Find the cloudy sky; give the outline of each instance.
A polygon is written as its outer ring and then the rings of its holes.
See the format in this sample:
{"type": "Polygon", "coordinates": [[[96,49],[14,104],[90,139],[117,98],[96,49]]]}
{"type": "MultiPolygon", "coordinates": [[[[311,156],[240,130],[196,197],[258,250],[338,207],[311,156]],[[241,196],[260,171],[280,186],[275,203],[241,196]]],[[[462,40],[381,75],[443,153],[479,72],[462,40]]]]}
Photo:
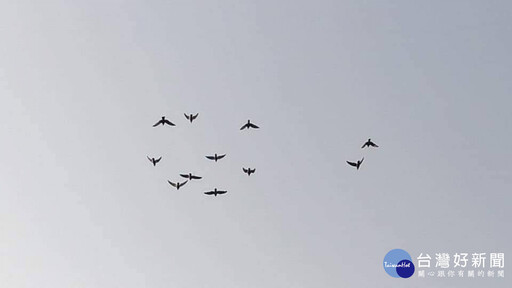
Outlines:
{"type": "Polygon", "coordinates": [[[407,250],[414,259],[421,253],[505,253],[505,274],[511,249],[512,134],[511,97],[512,52],[512,4],[508,1],[101,1],[18,1],[0,1],[0,281],[2,287],[152,287],[223,287],[433,287],[511,287],[510,279],[396,279],[387,275],[381,265],[385,254],[394,247],[407,250]],[[188,171],[205,177],[178,190],[167,184],[188,171]],[[176,123],[177,127],[150,127],[164,115],[176,123]],[[228,190],[228,194],[212,198],[201,194],[215,187],[228,190]],[[204,159],[205,154],[227,153],[226,158],[216,163],[204,159]],[[259,130],[239,131],[248,118],[260,126],[259,130]],[[379,149],[359,149],[370,136],[379,145],[379,149]],[[344,162],[366,157],[359,172],[344,162]],[[200,113],[194,124],[187,123],[183,113],[200,113]],[[164,157],[155,168],[145,157],[164,157]],[[257,172],[249,177],[240,168],[255,167],[257,172]]]}

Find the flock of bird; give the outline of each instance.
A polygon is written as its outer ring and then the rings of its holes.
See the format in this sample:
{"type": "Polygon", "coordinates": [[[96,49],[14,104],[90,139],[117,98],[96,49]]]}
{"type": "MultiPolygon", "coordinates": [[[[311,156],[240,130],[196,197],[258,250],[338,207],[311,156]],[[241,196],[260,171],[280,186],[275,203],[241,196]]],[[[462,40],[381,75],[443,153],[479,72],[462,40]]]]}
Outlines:
{"type": "MultiPolygon", "coordinates": [[[[178,190],[190,181],[202,179],[202,177],[190,173],[186,174],[178,174],[187,180],[181,182],[177,181],[175,182],[167,181],[170,185],[178,190]]],[[[163,115],[160,120],[153,125],[154,128],[160,125],[164,126],[167,125],[172,126],[176,126],[175,124],[165,118],[163,115]]],[[[213,190],[204,192],[205,195],[215,195],[213,196],[222,195],[228,192],[225,190],[219,190],[215,187],[213,190]]],[[[216,153],[213,155],[204,156],[208,159],[216,162],[219,160],[225,158],[226,154],[219,155],[216,153]]],[[[239,129],[241,130],[253,128],[254,129],[260,128],[249,120],[239,129]]],[[[184,114],[185,118],[191,123],[199,116],[199,112],[194,115],[192,114],[184,114]]],[[[162,157],[156,158],[147,156],[147,159],[155,166],[161,161],[162,157]]],[[[249,176],[254,173],[255,173],[256,169],[254,168],[242,168],[242,171],[249,176]]]]}
{"type": "MultiPolygon", "coordinates": [[[[354,167],[356,167],[357,170],[359,170],[360,166],[363,162],[364,160],[364,156],[361,160],[357,160],[357,162],[346,161],[348,164],[354,167]]],[[[366,147],[375,147],[375,148],[379,147],[378,145],[371,141],[371,139],[369,139],[363,144],[364,145],[360,148],[363,149],[366,147]]]]}
{"type": "MultiPolygon", "coordinates": [[[[167,182],[178,190],[190,181],[194,180],[198,180],[202,179],[202,177],[190,173],[186,174],[178,174],[187,180],[180,182],[179,181],[173,182],[167,179],[167,182]]],[[[160,120],[153,125],[153,127],[169,125],[170,126],[176,126],[175,124],[165,118],[163,115],[160,120]]],[[[205,195],[215,195],[213,196],[221,195],[227,193],[227,191],[215,188],[210,191],[204,192],[205,195]]],[[[216,162],[224,158],[226,154],[220,154],[215,153],[214,155],[210,155],[204,156],[208,159],[216,162]]],[[[350,161],[346,161],[348,165],[355,167],[358,171],[364,160],[364,156],[363,158],[354,162],[350,161]]],[[[248,120],[239,130],[250,129],[257,129],[260,127],[252,123],[248,120]]],[[[373,147],[375,148],[380,147],[369,138],[363,145],[361,149],[368,147],[373,147]]],[[[194,114],[184,114],[185,118],[192,123],[199,115],[199,113],[194,114]]],[[[244,166],[241,170],[249,176],[254,173],[255,173],[256,169],[254,168],[244,168],[244,166]]],[[[161,161],[162,157],[156,158],[151,158],[147,156],[148,160],[155,166],[161,161]]]]}

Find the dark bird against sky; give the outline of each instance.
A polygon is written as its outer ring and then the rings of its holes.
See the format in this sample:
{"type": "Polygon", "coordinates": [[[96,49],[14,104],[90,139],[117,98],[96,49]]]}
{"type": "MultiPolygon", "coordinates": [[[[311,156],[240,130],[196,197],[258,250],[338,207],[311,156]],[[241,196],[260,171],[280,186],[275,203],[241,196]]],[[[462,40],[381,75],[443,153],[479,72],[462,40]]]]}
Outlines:
{"type": "Polygon", "coordinates": [[[245,169],[247,168],[242,168],[244,173],[248,174],[249,177],[252,173],[254,173],[256,169],[255,168],[253,169],[249,168],[245,169]]]}
{"type": "Polygon", "coordinates": [[[241,127],[240,130],[243,130],[247,128],[247,129],[252,128],[258,129],[260,127],[250,122],[250,120],[248,120],[248,122],[241,127]]]}
{"type": "Polygon", "coordinates": [[[216,162],[220,159],[224,158],[226,155],[227,154],[220,155],[214,154],[214,156],[204,156],[208,159],[213,160],[216,162]]]}
{"type": "Polygon", "coordinates": [[[227,193],[227,191],[217,190],[217,188],[216,188],[212,191],[204,192],[204,194],[209,195],[213,195],[215,196],[227,193]]]}
{"type": "Polygon", "coordinates": [[[364,156],[362,159],[357,161],[357,163],[347,161],[348,164],[357,168],[357,171],[364,160],[364,156]]]}
{"type": "Polygon", "coordinates": [[[379,147],[379,146],[375,144],[375,143],[370,140],[372,139],[368,139],[368,141],[364,143],[364,145],[360,148],[371,147],[369,146],[374,147],[379,147]]]}
{"type": "Polygon", "coordinates": [[[172,186],[176,188],[178,191],[179,189],[179,188],[185,185],[188,181],[188,180],[181,183],[178,182],[174,183],[168,180],[168,183],[172,186]]]}
{"type": "Polygon", "coordinates": [[[186,178],[190,180],[197,179],[202,179],[202,177],[193,175],[190,173],[188,174],[180,174],[180,176],[186,178]]]}
{"type": "Polygon", "coordinates": [[[194,120],[198,117],[199,113],[195,114],[197,115],[189,114],[190,115],[184,114],[187,120],[189,120],[192,124],[193,120],[194,120]]]}
{"type": "Polygon", "coordinates": [[[159,159],[151,158],[148,156],[147,155],[148,160],[153,163],[154,166],[156,166],[156,165],[162,158],[163,157],[157,158],[159,159]]]}
{"type": "Polygon", "coordinates": [[[165,116],[162,116],[162,119],[158,121],[158,122],[153,125],[153,127],[155,127],[161,124],[162,125],[164,126],[166,124],[172,126],[176,126],[175,124],[166,119],[165,120],[165,116]]]}

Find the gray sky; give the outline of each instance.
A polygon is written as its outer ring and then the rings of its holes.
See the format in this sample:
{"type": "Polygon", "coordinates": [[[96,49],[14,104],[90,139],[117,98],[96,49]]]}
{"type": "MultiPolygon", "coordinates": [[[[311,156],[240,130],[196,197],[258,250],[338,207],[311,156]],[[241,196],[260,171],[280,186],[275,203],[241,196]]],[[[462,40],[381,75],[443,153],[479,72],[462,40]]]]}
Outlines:
{"type": "Polygon", "coordinates": [[[0,5],[0,283],[6,287],[191,287],[433,287],[510,287],[507,265],[511,252],[510,212],[512,180],[511,56],[512,5],[505,1],[257,1],[1,1],[0,5]],[[381,268],[384,255],[393,248],[406,249],[414,259],[421,253],[458,252],[505,252],[505,279],[393,279],[381,268]],[[205,178],[173,191],[166,181],[188,170],[205,178]],[[151,128],[163,114],[179,126],[151,128]],[[230,191],[222,197],[206,197],[202,192],[216,187],[230,191]],[[228,156],[217,163],[207,161],[203,155],[226,152],[228,156]],[[256,131],[238,131],[249,118],[262,128],[256,131]],[[372,150],[359,149],[369,136],[382,147],[372,150]],[[366,159],[359,172],[345,164],[345,160],[366,159]],[[164,157],[156,168],[147,161],[146,155],[164,157]],[[201,113],[192,125],[183,117],[184,113],[201,113]],[[241,172],[241,166],[258,168],[251,178],[241,172]]]}

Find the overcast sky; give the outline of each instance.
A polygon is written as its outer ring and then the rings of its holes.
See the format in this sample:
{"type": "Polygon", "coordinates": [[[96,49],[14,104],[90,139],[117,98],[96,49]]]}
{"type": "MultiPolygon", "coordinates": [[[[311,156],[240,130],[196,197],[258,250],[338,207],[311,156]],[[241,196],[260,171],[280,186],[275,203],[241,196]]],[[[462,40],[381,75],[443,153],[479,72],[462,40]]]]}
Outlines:
{"type": "Polygon", "coordinates": [[[507,260],[511,258],[512,148],[511,83],[512,67],[512,4],[508,1],[310,1],[17,1],[0,1],[0,282],[2,287],[188,288],[275,287],[478,287],[511,287],[507,260]],[[396,279],[387,275],[381,265],[386,252],[395,248],[406,249],[414,259],[421,253],[505,253],[505,279],[396,279]],[[204,177],[177,190],[167,184],[188,171],[204,177]],[[150,127],[165,114],[177,127],[150,127]],[[229,193],[214,198],[201,193],[217,187],[229,193]],[[248,119],[262,127],[258,130],[238,130],[248,119]],[[377,149],[360,149],[368,137],[381,146],[377,149]],[[228,153],[217,163],[204,159],[204,155],[228,153]],[[194,124],[188,123],[182,113],[200,113],[194,124]],[[366,157],[359,171],[345,163],[366,157]],[[258,169],[249,178],[240,168],[251,167],[258,169]],[[146,157],[164,157],[155,168],[146,157]]]}

